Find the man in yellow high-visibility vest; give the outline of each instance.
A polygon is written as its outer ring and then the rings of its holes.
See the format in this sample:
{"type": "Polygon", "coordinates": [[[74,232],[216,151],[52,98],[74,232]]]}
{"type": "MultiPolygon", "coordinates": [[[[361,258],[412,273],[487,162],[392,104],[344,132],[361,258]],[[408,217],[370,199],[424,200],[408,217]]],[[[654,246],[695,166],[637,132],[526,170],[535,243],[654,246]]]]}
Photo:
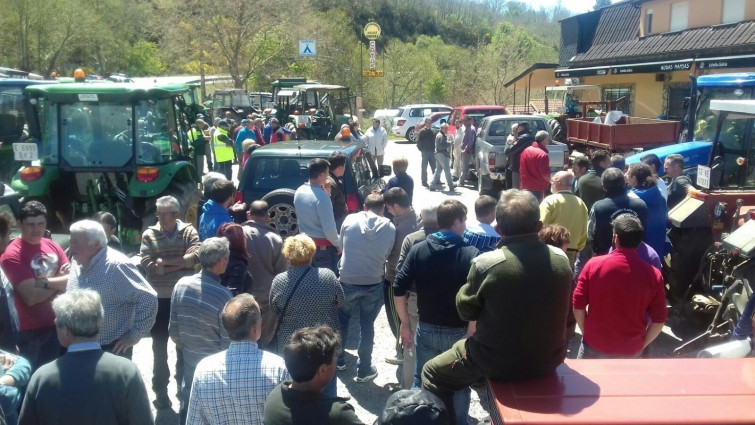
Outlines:
{"type": "Polygon", "coordinates": [[[221,120],[213,136],[213,147],[215,159],[215,171],[219,172],[224,175],[228,180],[232,180],[232,163],[234,159],[234,144],[229,135],[230,125],[227,120],[221,120]]]}

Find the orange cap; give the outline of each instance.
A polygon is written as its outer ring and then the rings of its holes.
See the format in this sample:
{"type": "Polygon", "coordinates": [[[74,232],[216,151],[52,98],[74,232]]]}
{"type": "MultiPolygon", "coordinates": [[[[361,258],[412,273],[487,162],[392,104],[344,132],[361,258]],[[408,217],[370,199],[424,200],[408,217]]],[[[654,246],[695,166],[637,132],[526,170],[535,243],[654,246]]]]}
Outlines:
{"type": "Polygon", "coordinates": [[[74,77],[74,79],[79,80],[79,79],[83,80],[87,77],[86,76],[84,72],[81,68],[79,68],[75,70],[73,75],[74,77]]]}
{"type": "Polygon", "coordinates": [[[342,138],[349,138],[351,137],[351,133],[350,128],[346,127],[347,128],[343,128],[340,133],[341,133],[342,138]]]}

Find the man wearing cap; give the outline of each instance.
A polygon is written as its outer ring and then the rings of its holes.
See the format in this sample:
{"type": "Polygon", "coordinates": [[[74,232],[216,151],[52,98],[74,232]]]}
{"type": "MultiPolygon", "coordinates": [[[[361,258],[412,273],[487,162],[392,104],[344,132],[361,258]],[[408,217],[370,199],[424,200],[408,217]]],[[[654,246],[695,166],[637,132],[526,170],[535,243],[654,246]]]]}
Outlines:
{"type": "Polygon", "coordinates": [[[234,144],[229,135],[230,125],[227,120],[220,120],[218,127],[213,135],[213,147],[215,159],[215,166],[216,170],[225,176],[228,180],[232,180],[232,162],[234,158],[234,144]]]}
{"type": "Polygon", "coordinates": [[[379,118],[373,118],[371,127],[366,132],[364,137],[366,140],[367,146],[370,153],[376,160],[379,167],[383,164],[384,156],[384,150],[388,143],[388,137],[386,131],[381,127],[379,118]]]}

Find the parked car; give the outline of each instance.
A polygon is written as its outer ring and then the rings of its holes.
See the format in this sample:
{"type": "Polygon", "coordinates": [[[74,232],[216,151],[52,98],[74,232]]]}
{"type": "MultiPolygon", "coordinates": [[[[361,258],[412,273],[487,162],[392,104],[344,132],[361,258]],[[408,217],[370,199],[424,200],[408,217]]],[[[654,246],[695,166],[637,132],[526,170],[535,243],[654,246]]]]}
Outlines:
{"type": "Polygon", "coordinates": [[[504,115],[509,114],[503,106],[495,105],[468,105],[466,106],[459,106],[454,108],[448,121],[449,125],[449,134],[454,135],[456,134],[455,122],[463,116],[468,115],[473,118],[475,127],[479,127],[481,120],[485,117],[495,115],[504,115]]]}
{"type": "MultiPolygon", "coordinates": [[[[446,111],[437,112],[430,115],[431,123],[431,127],[436,133],[440,130],[440,126],[444,123],[447,123],[450,116],[450,113],[446,111]]],[[[415,132],[421,131],[425,126],[424,120],[418,123],[415,128],[415,132]]]]}
{"type": "MultiPolygon", "coordinates": [[[[545,118],[529,115],[496,115],[483,118],[479,124],[475,149],[475,160],[472,168],[478,179],[478,190],[481,195],[489,193],[495,195],[501,190],[511,188],[510,176],[506,173],[509,157],[505,152],[506,148],[506,139],[511,132],[511,128],[514,123],[529,122],[533,135],[542,130],[550,131],[545,118]]],[[[551,174],[562,170],[569,164],[569,150],[566,144],[552,141],[548,146],[551,174]]]]}
{"type": "Polygon", "coordinates": [[[399,108],[399,112],[393,120],[393,126],[391,130],[392,134],[398,137],[404,137],[411,142],[416,142],[415,137],[415,130],[418,123],[422,122],[424,118],[429,116],[436,112],[444,111],[449,112],[454,109],[448,105],[442,104],[416,104],[409,105],[399,108]]]}
{"type": "Polygon", "coordinates": [[[392,175],[391,167],[387,165],[377,167],[374,160],[361,143],[355,143],[345,147],[340,143],[329,141],[313,141],[303,142],[292,141],[266,145],[254,151],[249,159],[238,187],[244,202],[248,203],[262,199],[269,204],[270,225],[284,238],[299,233],[298,221],[293,202],[295,190],[308,179],[307,165],[313,158],[327,158],[332,152],[343,152],[347,158],[343,180],[347,205],[349,212],[356,212],[362,209],[364,200],[372,191],[382,189],[386,184],[380,177],[392,175]]]}

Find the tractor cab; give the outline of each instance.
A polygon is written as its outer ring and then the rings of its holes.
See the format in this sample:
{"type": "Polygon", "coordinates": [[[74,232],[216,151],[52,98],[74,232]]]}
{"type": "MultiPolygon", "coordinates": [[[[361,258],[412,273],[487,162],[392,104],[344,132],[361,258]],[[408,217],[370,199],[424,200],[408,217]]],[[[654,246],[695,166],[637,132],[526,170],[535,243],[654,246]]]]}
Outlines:
{"type": "Polygon", "coordinates": [[[333,139],[342,125],[354,119],[355,105],[355,97],[350,96],[348,88],[343,86],[312,83],[297,85],[293,89],[297,91],[297,95],[292,98],[291,103],[294,107],[294,113],[287,117],[287,121],[293,123],[298,130],[304,132],[306,139],[333,139]]]}
{"type": "Polygon", "coordinates": [[[183,212],[194,210],[187,220],[196,221],[196,205],[197,173],[188,155],[187,122],[181,117],[185,114],[183,96],[189,88],[184,83],[158,86],[129,83],[95,84],[76,83],[62,85],[30,86],[25,89],[34,113],[39,117],[38,124],[30,127],[30,140],[17,148],[30,163],[16,174],[11,185],[14,190],[23,194],[26,199],[38,199],[48,206],[51,230],[65,230],[73,222],[100,211],[112,212],[119,220],[119,236],[125,244],[136,244],[145,226],[154,224],[154,202],[157,197],[170,194],[178,199],[183,212]]]}
{"type": "Polygon", "coordinates": [[[242,89],[219,89],[214,92],[212,100],[212,117],[217,117],[224,118],[229,111],[234,120],[238,123],[250,114],[260,112],[256,108],[252,106],[248,92],[242,89]]]}

